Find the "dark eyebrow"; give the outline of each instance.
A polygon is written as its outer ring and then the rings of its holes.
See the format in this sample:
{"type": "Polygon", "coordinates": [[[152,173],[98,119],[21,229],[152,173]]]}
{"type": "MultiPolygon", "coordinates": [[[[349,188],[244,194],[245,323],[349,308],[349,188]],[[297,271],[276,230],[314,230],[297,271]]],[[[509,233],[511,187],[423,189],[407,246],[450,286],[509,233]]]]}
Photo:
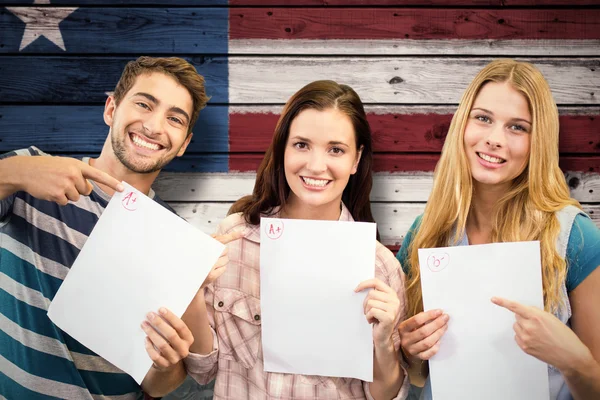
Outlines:
{"type": "Polygon", "coordinates": [[[173,106],[168,109],[171,111],[181,115],[186,119],[186,123],[189,123],[190,119],[190,118],[187,112],[180,108],[175,106],[173,106]]]}
{"type": "MultiPolygon", "coordinates": [[[[190,117],[188,113],[179,107],[173,106],[169,107],[169,111],[171,111],[181,115],[186,118],[186,123],[190,122],[190,117]]],[[[159,106],[160,102],[160,101],[149,93],[141,92],[136,93],[132,96],[140,96],[144,97],[151,102],[159,106]]]]}
{"type": "Polygon", "coordinates": [[[301,141],[310,143],[311,142],[310,139],[299,136],[295,136],[289,139],[292,140],[299,140],[301,141]]]}
{"type": "MultiPolygon", "coordinates": [[[[299,136],[295,136],[290,140],[299,140],[304,142],[311,143],[311,141],[310,139],[299,136]]],[[[331,141],[327,144],[332,145],[340,145],[344,146],[349,147],[349,145],[343,142],[337,141],[331,141]]]]}
{"type": "Polygon", "coordinates": [[[160,103],[159,100],[150,94],[143,92],[137,92],[139,93],[135,93],[132,97],[139,96],[145,97],[148,100],[153,103],[158,104],[160,103]]]}
{"type": "Polygon", "coordinates": [[[349,147],[349,145],[343,142],[337,141],[330,141],[329,144],[332,145],[339,145],[337,146],[341,145],[347,147],[349,147]]]}

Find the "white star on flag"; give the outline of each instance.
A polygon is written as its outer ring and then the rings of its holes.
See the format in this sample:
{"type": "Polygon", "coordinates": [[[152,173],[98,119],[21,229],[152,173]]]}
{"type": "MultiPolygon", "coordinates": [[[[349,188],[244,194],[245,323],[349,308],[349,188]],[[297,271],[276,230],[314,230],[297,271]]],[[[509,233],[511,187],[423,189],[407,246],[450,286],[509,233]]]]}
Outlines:
{"type": "MultiPolygon", "coordinates": [[[[31,7],[8,7],[6,8],[26,24],[25,30],[22,38],[19,50],[19,52],[40,37],[44,36],[64,51],[66,50],[58,24],[78,8],[56,8],[45,7],[41,8],[31,7]]],[[[35,0],[33,4],[50,4],[50,0],[35,0]]]]}

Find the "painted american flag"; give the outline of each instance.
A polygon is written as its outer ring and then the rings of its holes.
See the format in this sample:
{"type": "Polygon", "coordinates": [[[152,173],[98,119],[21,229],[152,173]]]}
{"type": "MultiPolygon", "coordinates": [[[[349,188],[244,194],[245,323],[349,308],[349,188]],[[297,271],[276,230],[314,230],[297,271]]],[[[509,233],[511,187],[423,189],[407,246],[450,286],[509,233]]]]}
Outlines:
{"type": "Polygon", "coordinates": [[[600,194],[600,12],[595,1],[461,0],[396,1],[386,0],[131,0],[4,0],[0,15],[0,152],[33,145],[51,153],[77,156],[98,153],[108,131],[101,117],[104,100],[115,85],[126,62],[140,55],[182,56],[192,62],[207,81],[207,91],[213,97],[194,128],[195,136],[185,156],[172,163],[157,183],[157,191],[188,220],[208,232],[213,230],[231,203],[251,190],[255,171],[267,147],[283,104],[298,88],[315,79],[331,79],[351,85],[365,102],[374,134],[376,177],[372,203],[384,244],[396,249],[415,215],[421,212],[430,190],[432,173],[459,97],[476,72],[493,58],[506,56],[534,62],[548,78],[561,114],[561,165],[575,196],[598,222],[600,194]]]}
{"type": "Polygon", "coordinates": [[[181,56],[192,62],[207,81],[207,89],[212,98],[194,129],[195,136],[185,156],[173,162],[157,183],[157,191],[187,219],[207,232],[212,231],[233,201],[251,190],[255,171],[267,147],[283,104],[298,88],[315,79],[331,79],[351,85],[365,102],[374,134],[376,179],[372,200],[384,244],[396,249],[415,215],[421,212],[431,187],[431,173],[437,161],[449,123],[462,92],[479,69],[495,57],[512,57],[536,63],[550,83],[561,114],[561,163],[573,194],[599,224],[600,180],[600,12],[596,1],[460,0],[397,1],[385,0],[131,0],[4,0],[0,15],[0,152],[36,145],[46,152],[77,156],[98,153],[108,131],[102,119],[102,107],[127,61],[140,55],[181,56]]]}

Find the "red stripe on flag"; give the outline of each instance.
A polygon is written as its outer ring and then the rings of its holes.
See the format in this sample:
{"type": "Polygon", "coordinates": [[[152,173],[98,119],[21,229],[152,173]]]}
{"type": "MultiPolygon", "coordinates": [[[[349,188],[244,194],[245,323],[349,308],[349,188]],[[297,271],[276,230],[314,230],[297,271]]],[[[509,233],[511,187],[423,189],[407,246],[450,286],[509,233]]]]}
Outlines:
{"type": "MultiPolygon", "coordinates": [[[[451,121],[452,115],[448,114],[435,114],[368,114],[368,119],[373,132],[374,150],[378,152],[440,152],[451,121]]],[[[231,113],[230,118],[229,133],[230,153],[249,153],[264,152],[270,144],[276,123],[280,115],[269,113],[231,113]]],[[[600,115],[560,115],[560,151],[564,153],[588,153],[600,154],[600,115]]]]}
{"type": "Polygon", "coordinates": [[[600,9],[590,9],[451,9],[402,8],[396,9],[374,8],[357,8],[351,9],[331,8],[230,8],[230,22],[229,39],[415,39],[439,39],[489,40],[540,39],[544,40],[559,39],[600,39],[600,31],[598,23],[600,19],[600,9]]]}
{"type": "MultiPolygon", "coordinates": [[[[447,6],[451,7],[458,6],[468,6],[472,7],[479,6],[505,7],[528,6],[535,6],[540,7],[549,6],[553,7],[560,6],[597,6],[597,0],[491,0],[286,0],[284,5],[289,6],[345,6],[349,7],[364,6],[393,6],[397,7],[402,6],[447,6]]],[[[229,6],[281,6],[284,2],[281,0],[229,0],[229,6]]]]}

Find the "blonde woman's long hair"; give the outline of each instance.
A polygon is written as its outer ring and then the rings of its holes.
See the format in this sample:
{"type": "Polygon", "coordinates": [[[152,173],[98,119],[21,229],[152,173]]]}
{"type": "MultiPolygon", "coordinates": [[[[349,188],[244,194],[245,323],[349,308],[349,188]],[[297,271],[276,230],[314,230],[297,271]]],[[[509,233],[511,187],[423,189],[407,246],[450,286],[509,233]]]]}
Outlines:
{"type": "Polygon", "coordinates": [[[464,147],[464,132],[474,100],[482,87],[489,82],[508,83],[527,99],[532,119],[529,162],[522,174],[515,178],[510,189],[495,205],[491,242],[540,241],[544,303],[546,311],[556,311],[561,305],[561,283],[565,279],[567,266],[565,260],[557,253],[555,245],[560,228],[555,212],[568,205],[580,206],[578,202],[572,199],[563,174],[558,165],[559,156],[558,147],[559,124],[558,111],[548,84],[539,70],[531,64],[507,59],[500,59],[490,63],[481,70],[467,88],[453,117],[442,151],[441,157],[435,169],[433,187],[419,227],[408,250],[409,274],[406,285],[409,317],[423,311],[418,255],[418,248],[448,247],[450,239],[459,238],[464,234],[473,194],[472,176],[464,147]]]}

